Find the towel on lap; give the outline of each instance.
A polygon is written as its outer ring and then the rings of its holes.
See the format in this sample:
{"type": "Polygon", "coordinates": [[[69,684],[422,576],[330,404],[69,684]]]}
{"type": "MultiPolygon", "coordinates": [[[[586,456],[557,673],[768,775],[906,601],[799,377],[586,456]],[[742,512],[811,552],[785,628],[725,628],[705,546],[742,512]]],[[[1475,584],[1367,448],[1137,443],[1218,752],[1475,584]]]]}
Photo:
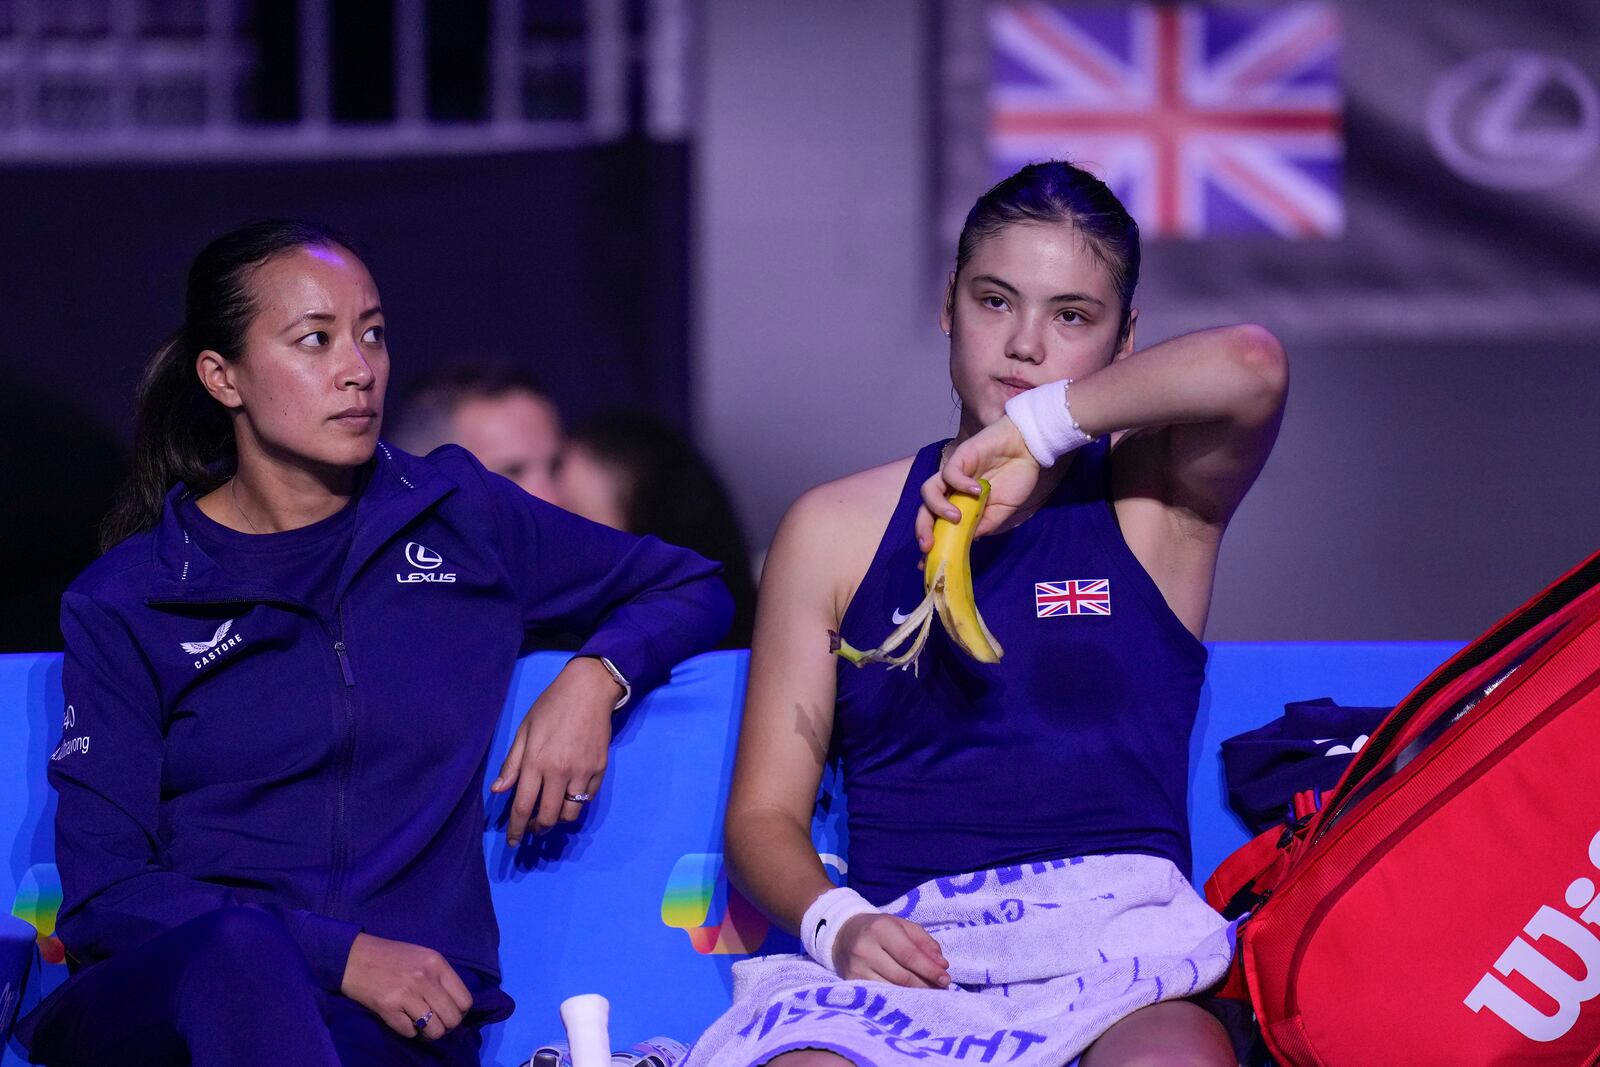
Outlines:
{"type": "Polygon", "coordinates": [[[881,982],[842,979],[800,954],[757,957],[734,965],[734,1006],[701,1037],[680,1067],[755,1067],[786,1051],[812,1047],[837,1052],[862,1067],[924,1067],[948,1063],[1010,1064],[1019,1067],[1063,1067],[1119,1019],[1144,1006],[1201,993],[1223,977],[1232,954],[1232,928],[1196,894],[1172,862],[1152,856],[1114,854],[1008,867],[925,882],[883,909],[922,925],[935,937],[949,962],[953,986],[947,989],[912,989],[881,982]]]}

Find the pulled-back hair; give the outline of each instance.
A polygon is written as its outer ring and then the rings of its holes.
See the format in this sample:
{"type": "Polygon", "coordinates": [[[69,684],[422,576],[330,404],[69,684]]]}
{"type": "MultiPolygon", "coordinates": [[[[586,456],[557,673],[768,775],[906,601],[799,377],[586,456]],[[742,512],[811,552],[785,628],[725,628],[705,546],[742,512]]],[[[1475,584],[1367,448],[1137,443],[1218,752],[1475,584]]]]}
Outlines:
{"type": "Polygon", "coordinates": [[[197,255],[188,272],[184,323],[151,357],[142,374],[135,398],[135,440],[131,473],[100,530],[103,550],[130,535],[156,525],[167,492],[181,480],[200,494],[219,488],[232,475],[236,460],[232,424],[225,409],[207,392],[195,371],[199,353],[211,349],[232,363],[242,357],[245,335],[258,310],[250,282],[256,269],[270,259],[301,247],[339,246],[353,251],[350,241],[327,227],[299,220],[275,219],[246,224],[213,240],[197,255]]]}
{"type": "Polygon", "coordinates": [[[1138,225],[1107,185],[1088,172],[1062,160],[1029,164],[984,192],[969,211],[959,239],[956,266],[957,275],[972,257],[979,243],[1011,225],[1021,223],[1066,223],[1072,225],[1095,257],[1107,268],[1121,303],[1121,329],[1126,332],[1140,267],[1140,242],[1138,225]]]}

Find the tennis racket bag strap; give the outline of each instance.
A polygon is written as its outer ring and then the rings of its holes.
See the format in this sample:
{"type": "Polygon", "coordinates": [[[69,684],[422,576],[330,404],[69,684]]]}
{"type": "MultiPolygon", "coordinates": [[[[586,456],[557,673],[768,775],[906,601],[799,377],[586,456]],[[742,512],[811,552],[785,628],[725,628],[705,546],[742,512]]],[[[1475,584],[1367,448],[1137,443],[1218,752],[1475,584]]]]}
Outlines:
{"type": "MultiPolygon", "coordinates": [[[[1262,902],[1265,887],[1272,885],[1281,877],[1287,861],[1287,852],[1281,845],[1281,828],[1266,830],[1229,855],[1205,882],[1204,891],[1205,901],[1226,918],[1235,919],[1248,914],[1262,902]]],[[[1223,982],[1212,990],[1212,995],[1243,1002],[1250,1000],[1240,954],[1236,952],[1223,982]]]]}
{"type": "Polygon", "coordinates": [[[1204,884],[1204,896],[1208,903],[1226,918],[1236,919],[1252,911],[1267,899],[1287,869],[1293,849],[1304,836],[1304,831],[1321,806],[1321,790],[1308,789],[1295,793],[1284,822],[1261,833],[1226,857],[1204,884]]]}
{"type": "Polygon", "coordinates": [[[1592,1063],[1600,1049],[1600,598],[1599,554],[1582,563],[1436,670],[1388,716],[1289,850],[1270,892],[1240,929],[1239,953],[1253,1006],[1275,1059],[1284,1067],[1559,1065],[1592,1063]]]}
{"type": "MultiPolygon", "coordinates": [[[[1286,873],[1296,847],[1300,846],[1310,819],[1318,809],[1320,791],[1312,789],[1295,794],[1289,815],[1283,824],[1264,831],[1226,857],[1204,884],[1204,897],[1210,906],[1230,920],[1246,917],[1265,902],[1286,873]]],[[[1243,1001],[1250,999],[1240,954],[1236,953],[1222,985],[1213,989],[1213,995],[1243,1001]]]]}

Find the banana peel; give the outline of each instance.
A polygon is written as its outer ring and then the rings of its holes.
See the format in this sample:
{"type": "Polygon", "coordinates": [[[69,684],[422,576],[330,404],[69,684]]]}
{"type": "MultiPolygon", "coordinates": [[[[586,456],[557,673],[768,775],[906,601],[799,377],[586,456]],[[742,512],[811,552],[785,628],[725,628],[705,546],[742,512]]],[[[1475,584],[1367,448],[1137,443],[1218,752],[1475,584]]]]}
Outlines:
{"type": "Polygon", "coordinates": [[[987,480],[980,480],[980,494],[955,493],[949,498],[962,514],[957,523],[936,516],[932,534],[932,545],[924,560],[925,598],[877,648],[863,651],[853,648],[837,631],[830,631],[830,651],[858,667],[877,662],[901,669],[914,668],[926,642],[936,615],[955,645],[980,663],[997,663],[1004,653],[999,642],[988,629],[976,605],[972,582],[970,551],[978,522],[991,491],[987,480]]]}

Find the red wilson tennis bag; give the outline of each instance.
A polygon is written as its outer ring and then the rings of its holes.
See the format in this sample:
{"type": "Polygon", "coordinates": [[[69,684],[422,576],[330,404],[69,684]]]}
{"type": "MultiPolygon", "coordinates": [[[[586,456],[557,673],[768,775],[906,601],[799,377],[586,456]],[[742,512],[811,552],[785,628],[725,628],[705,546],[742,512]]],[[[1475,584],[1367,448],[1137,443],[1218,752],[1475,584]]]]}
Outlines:
{"type": "Polygon", "coordinates": [[[1270,1051],[1284,1067],[1582,1065],[1600,1062],[1600,646],[1600,559],[1597,553],[1439,668],[1394,709],[1314,815],[1237,852],[1206,888],[1214,904],[1255,905],[1238,938],[1244,979],[1270,1051]]]}

